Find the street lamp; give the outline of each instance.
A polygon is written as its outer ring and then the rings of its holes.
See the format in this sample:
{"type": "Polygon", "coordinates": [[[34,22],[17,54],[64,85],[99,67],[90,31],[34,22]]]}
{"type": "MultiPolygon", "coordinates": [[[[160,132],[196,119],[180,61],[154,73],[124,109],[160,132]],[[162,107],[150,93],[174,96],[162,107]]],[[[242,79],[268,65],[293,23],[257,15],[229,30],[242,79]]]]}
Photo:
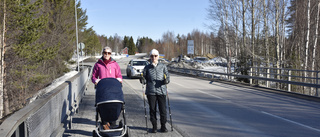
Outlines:
{"type": "Polygon", "coordinates": [[[75,0],[75,15],[76,29],[76,41],[77,55],[77,65],[78,71],[80,71],[79,64],[79,58],[78,43],[78,34],[77,19],[77,12],[76,1],[78,0],[75,0]]]}

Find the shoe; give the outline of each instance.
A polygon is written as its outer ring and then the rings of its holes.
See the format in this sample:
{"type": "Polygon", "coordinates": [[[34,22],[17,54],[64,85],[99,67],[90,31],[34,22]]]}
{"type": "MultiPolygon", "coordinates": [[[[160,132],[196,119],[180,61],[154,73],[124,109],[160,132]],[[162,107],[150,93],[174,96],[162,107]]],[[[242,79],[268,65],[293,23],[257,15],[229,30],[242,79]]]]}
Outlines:
{"type": "Polygon", "coordinates": [[[110,128],[110,124],[108,123],[104,125],[103,126],[104,131],[105,130],[109,130],[110,128]]]}
{"type": "Polygon", "coordinates": [[[161,127],[160,131],[164,133],[168,132],[167,128],[165,126],[161,126],[161,127]]]}
{"type": "Polygon", "coordinates": [[[157,124],[155,123],[151,124],[153,125],[153,127],[151,131],[151,133],[157,133],[157,124]]]}
{"type": "Polygon", "coordinates": [[[151,131],[151,133],[157,133],[157,129],[154,129],[154,127],[151,131]]]}

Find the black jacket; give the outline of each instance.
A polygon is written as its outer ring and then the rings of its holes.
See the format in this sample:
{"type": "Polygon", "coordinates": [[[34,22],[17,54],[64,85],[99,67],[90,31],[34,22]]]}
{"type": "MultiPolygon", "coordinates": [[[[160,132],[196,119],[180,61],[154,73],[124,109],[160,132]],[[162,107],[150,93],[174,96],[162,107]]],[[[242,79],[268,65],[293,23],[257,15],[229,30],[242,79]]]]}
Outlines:
{"type": "Polygon", "coordinates": [[[166,95],[167,93],[167,88],[164,81],[165,80],[164,75],[165,73],[168,83],[170,82],[170,78],[166,65],[163,64],[159,62],[155,68],[151,63],[145,66],[143,73],[143,76],[146,80],[146,95],[166,95]]]}

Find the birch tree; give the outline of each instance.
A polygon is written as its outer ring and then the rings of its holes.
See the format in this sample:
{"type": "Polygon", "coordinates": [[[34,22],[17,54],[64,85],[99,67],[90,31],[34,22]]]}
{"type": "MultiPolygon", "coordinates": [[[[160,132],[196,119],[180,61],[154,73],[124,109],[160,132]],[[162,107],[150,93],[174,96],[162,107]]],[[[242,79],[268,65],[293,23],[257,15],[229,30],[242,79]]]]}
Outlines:
{"type": "MultiPolygon", "coordinates": [[[[315,69],[315,64],[316,60],[315,62],[316,56],[317,43],[318,37],[318,30],[319,22],[320,6],[320,0],[318,0],[317,12],[316,19],[315,27],[316,25],[315,34],[314,38],[315,36],[314,45],[312,59],[312,71],[316,70],[315,69]]],[[[313,75],[313,77],[316,77],[317,73],[314,72],[313,75]]],[[[318,96],[318,94],[317,92],[315,96],[318,96]]],[[[315,79],[313,83],[317,83],[315,81],[315,79]]]]}
{"type": "Polygon", "coordinates": [[[247,9],[246,4],[248,3],[244,0],[242,0],[242,32],[243,36],[242,34],[243,42],[243,47],[241,48],[242,50],[241,54],[242,58],[241,57],[242,61],[245,57],[246,59],[246,52],[245,54],[246,44],[246,7],[247,9]]]}
{"type": "Polygon", "coordinates": [[[7,98],[7,94],[4,89],[4,79],[5,73],[4,75],[5,64],[4,59],[5,47],[5,43],[6,25],[6,0],[3,0],[2,7],[3,5],[3,11],[2,24],[2,28],[0,36],[1,40],[0,41],[1,49],[0,47],[1,53],[0,57],[1,59],[1,71],[0,88],[0,118],[4,117],[3,116],[3,112],[5,114],[9,113],[8,103],[7,98]],[[3,101],[6,100],[6,102],[3,101]]]}
{"type": "MultiPolygon", "coordinates": [[[[307,70],[308,63],[309,49],[309,43],[310,27],[310,0],[308,0],[307,7],[307,29],[305,48],[305,62],[304,69],[307,70]]],[[[305,78],[304,82],[307,82],[307,78],[306,77],[308,77],[308,74],[306,70],[304,75],[305,77],[305,78]]]]}
{"type": "MultiPolygon", "coordinates": [[[[277,75],[277,79],[280,79],[280,40],[279,36],[280,38],[279,33],[279,0],[275,0],[275,37],[276,45],[275,43],[276,47],[276,59],[277,75]]],[[[277,84],[277,88],[279,88],[279,84],[277,84]]]]}
{"type": "MultiPolygon", "coordinates": [[[[269,33],[267,25],[268,24],[267,17],[267,10],[266,12],[267,7],[266,2],[267,1],[263,0],[263,9],[264,25],[264,33],[265,33],[264,37],[265,35],[264,40],[264,46],[266,49],[266,55],[267,63],[267,67],[270,67],[270,61],[269,48],[268,41],[269,33]]],[[[267,69],[267,78],[270,78],[270,69],[267,69]]],[[[269,87],[269,83],[271,82],[267,81],[266,85],[268,86],[266,87],[269,87]]]]}
{"type": "Polygon", "coordinates": [[[254,0],[252,0],[251,3],[251,36],[252,52],[252,66],[256,66],[254,65],[255,57],[255,6],[254,2],[255,4],[254,0]]]}

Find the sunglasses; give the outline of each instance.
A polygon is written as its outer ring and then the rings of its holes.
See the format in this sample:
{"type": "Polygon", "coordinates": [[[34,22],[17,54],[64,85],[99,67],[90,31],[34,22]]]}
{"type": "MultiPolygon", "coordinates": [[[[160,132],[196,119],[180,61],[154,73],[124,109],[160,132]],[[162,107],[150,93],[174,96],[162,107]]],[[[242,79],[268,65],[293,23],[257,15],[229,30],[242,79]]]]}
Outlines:
{"type": "Polygon", "coordinates": [[[150,57],[158,57],[158,55],[150,55],[150,57]]]}
{"type": "Polygon", "coordinates": [[[103,52],[103,54],[109,55],[113,54],[110,52],[103,52]]]}

